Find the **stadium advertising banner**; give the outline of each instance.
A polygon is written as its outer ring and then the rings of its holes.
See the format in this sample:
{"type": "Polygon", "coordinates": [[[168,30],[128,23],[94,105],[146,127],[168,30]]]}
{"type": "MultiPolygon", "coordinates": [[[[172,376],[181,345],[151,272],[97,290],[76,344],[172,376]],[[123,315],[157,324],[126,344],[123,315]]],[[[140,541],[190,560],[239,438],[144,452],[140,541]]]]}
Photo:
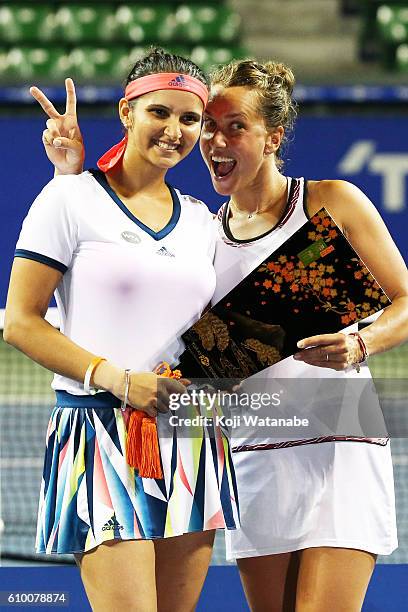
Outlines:
{"type": "MultiPolygon", "coordinates": [[[[332,178],[351,181],[361,188],[376,205],[406,261],[408,258],[408,239],[406,233],[408,226],[408,117],[382,117],[332,116],[325,117],[306,117],[299,119],[286,154],[285,173],[292,176],[304,176],[310,179],[332,178]]],[[[4,307],[9,273],[16,241],[22,221],[32,201],[43,186],[52,176],[52,170],[43,152],[41,138],[44,122],[41,118],[14,118],[0,118],[1,131],[4,148],[1,166],[2,202],[2,238],[1,242],[0,307],[4,307]]],[[[198,148],[189,158],[169,174],[169,181],[183,191],[202,199],[215,211],[224,200],[214,193],[198,148]]],[[[99,155],[122,137],[117,119],[95,119],[83,118],[81,122],[86,148],[86,167],[93,167],[99,155]]]]}

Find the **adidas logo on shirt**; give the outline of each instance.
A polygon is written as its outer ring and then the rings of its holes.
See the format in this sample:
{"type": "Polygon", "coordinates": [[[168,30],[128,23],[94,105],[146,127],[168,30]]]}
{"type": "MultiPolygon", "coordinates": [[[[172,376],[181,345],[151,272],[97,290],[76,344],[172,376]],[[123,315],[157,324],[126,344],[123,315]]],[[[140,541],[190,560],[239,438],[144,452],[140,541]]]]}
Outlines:
{"type": "Polygon", "coordinates": [[[183,75],[178,75],[175,79],[171,80],[168,84],[169,86],[178,87],[183,87],[185,84],[185,79],[183,75]]]}
{"type": "Polygon", "coordinates": [[[162,246],[156,253],[156,254],[164,256],[173,257],[175,257],[175,255],[167,250],[165,246],[162,246]]]}
{"type": "Polygon", "coordinates": [[[115,529],[122,530],[125,528],[121,525],[120,525],[116,518],[115,513],[112,518],[108,520],[102,528],[102,531],[115,530],[115,529]]]}

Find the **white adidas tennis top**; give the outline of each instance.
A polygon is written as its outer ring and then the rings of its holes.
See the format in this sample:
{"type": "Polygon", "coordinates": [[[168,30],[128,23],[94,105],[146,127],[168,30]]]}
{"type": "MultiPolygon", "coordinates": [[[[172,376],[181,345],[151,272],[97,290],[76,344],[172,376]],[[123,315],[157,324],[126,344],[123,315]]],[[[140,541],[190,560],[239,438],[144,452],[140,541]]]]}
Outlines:
{"type": "MultiPolygon", "coordinates": [[[[24,222],[16,249],[16,256],[32,259],[60,270],[63,275],[55,293],[63,333],[80,346],[109,360],[120,367],[149,372],[163,359],[175,364],[183,346],[179,337],[199,316],[211,298],[215,287],[215,275],[212,263],[215,246],[215,235],[212,215],[203,203],[170,187],[173,203],[173,214],[167,225],[159,232],[154,232],[134,217],[109,186],[103,174],[98,171],[85,172],[80,175],[56,176],[43,190],[35,200],[24,222]]],[[[84,394],[83,384],[56,374],[51,387],[77,394],[84,394]]]]}

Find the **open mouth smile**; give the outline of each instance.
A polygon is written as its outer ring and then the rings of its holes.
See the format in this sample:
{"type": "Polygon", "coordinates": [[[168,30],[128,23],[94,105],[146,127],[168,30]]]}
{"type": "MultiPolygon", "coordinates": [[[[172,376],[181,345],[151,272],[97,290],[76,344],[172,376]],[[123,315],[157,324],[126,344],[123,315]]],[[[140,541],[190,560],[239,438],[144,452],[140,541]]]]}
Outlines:
{"type": "Polygon", "coordinates": [[[229,157],[217,156],[212,155],[211,158],[211,163],[214,174],[217,179],[223,179],[230,175],[234,169],[237,163],[235,159],[229,157]]]}

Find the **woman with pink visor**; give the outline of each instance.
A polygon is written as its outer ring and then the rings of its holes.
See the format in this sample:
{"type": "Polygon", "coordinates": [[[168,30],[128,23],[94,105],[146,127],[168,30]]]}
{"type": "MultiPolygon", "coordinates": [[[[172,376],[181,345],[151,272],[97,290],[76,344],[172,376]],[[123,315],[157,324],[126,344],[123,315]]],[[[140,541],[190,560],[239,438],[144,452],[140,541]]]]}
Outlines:
{"type": "MultiPolygon", "coordinates": [[[[207,78],[194,63],[156,48],[135,64],[128,77],[124,96],[119,103],[119,116],[127,135],[98,161],[99,168],[78,175],[56,176],[39,194],[24,221],[16,249],[6,311],[5,340],[53,372],[57,401],[49,422],[38,521],[36,550],[43,553],[74,553],[93,610],[192,610],[197,602],[210,560],[215,528],[235,529],[237,522],[236,494],[228,443],[220,429],[199,428],[192,437],[178,437],[176,428],[169,425],[168,407],[170,394],[183,392],[188,381],[158,376],[153,370],[163,360],[174,363],[182,350],[180,334],[199,318],[215,289],[213,217],[204,204],[180,192],[165,182],[166,172],[187,156],[197,142],[208,97],[207,78]],[[60,331],[54,328],[43,319],[54,291],[60,316],[60,331]]],[[[72,81],[67,80],[67,111],[62,120],[64,128],[56,139],[56,111],[39,90],[32,91],[51,117],[43,139],[53,163],[62,168],[82,165],[82,145],[75,117],[75,93],[72,81]],[[74,149],[65,149],[65,136],[75,143],[74,149]]]]}

